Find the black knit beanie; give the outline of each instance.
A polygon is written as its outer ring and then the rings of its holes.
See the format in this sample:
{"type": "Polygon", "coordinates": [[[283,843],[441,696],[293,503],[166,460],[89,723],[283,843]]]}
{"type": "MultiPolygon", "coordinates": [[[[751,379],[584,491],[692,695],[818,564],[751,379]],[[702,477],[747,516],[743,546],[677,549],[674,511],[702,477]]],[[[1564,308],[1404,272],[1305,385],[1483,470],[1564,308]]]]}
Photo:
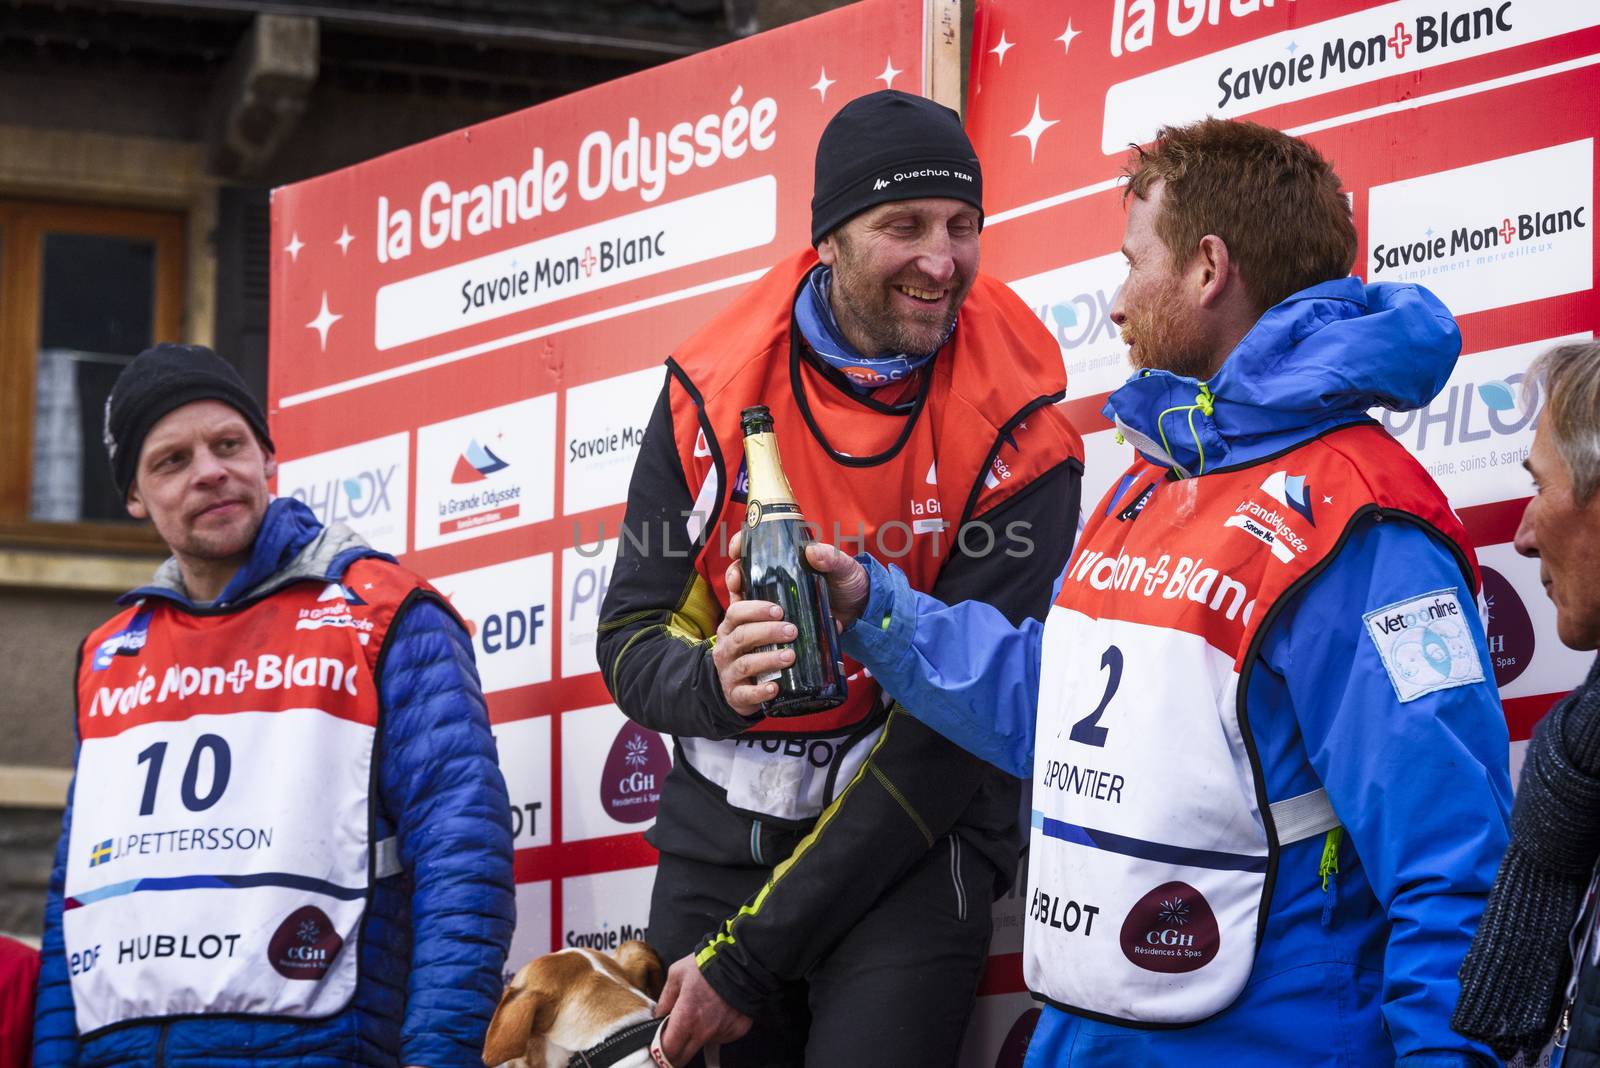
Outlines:
{"type": "Polygon", "coordinates": [[[263,410],[233,367],[206,346],[161,343],[142,352],[124,368],[115,383],[106,404],[103,437],[117,490],[124,498],[133,483],[142,446],[147,434],[164,416],[182,406],[200,400],[217,400],[234,408],[245,418],[268,453],[274,451],[263,410]]]}
{"type": "Polygon", "coordinates": [[[850,218],[881,203],[928,197],[952,198],[971,204],[982,214],[982,178],[978,158],[956,112],[925,98],[895,90],[882,90],[850,101],[832,118],[819,139],[816,155],[811,237],[814,246],[850,218]]]}

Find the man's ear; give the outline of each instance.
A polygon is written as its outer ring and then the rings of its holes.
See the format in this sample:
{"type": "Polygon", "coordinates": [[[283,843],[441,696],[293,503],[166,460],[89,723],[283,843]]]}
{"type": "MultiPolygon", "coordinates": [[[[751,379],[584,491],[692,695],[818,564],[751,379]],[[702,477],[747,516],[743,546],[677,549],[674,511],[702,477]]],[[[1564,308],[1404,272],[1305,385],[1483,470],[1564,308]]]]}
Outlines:
{"type": "Polygon", "coordinates": [[[830,267],[834,266],[837,260],[837,250],[832,234],[822,240],[816,247],[819,259],[822,264],[830,267]]]}
{"type": "Polygon", "coordinates": [[[663,964],[657,952],[645,942],[631,939],[619,946],[614,955],[630,983],[648,995],[652,1000],[659,999],[663,988],[665,974],[663,964]]]}
{"type": "Polygon", "coordinates": [[[540,1036],[539,1049],[543,1047],[542,1037],[554,1023],[555,1003],[537,989],[520,984],[520,975],[504,991],[487,1030],[482,1055],[485,1065],[492,1066],[531,1055],[534,1037],[540,1036]]]}
{"type": "Polygon", "coordinates": [[[1225,242],[1218,235],[1208,234],[1201,239],[1192,265],[1193,276],[1199,287],[1198,300],[1201,306],[1214,306],[1221,300],[1230,287],[1239,281],[1225,242]]]}
{"type": "Polygon", "coordinates": [[[130,516],[135,519],[144,520],[149,518],[149,513],[140,496],[136,478],[134,483],[129,489],[125,499],[125,506],[130,516]]]}
{"type": "Polygon", "coordinates": [[[264,470],[265,478],[269,480],[275,477],[278,471],[278,463],[274,455],[267,454],[264,464],[264,470]]]}

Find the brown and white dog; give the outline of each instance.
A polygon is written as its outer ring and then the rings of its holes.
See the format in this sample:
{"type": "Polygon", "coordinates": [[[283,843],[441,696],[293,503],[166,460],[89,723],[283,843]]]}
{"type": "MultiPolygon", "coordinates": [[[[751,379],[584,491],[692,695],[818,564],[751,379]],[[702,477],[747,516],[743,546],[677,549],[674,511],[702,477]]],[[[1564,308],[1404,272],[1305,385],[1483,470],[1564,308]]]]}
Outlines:
{"type": "Polygon", "coordinates": [[[660,1033],[665,1020],[654,1020],[655,1003],[663,988],[664,970],[658,954],[641,940],[622,943],[612,956],[588,949],[566,949],[538,958],[521,969],[503,993],[487,1032],[483,1054],[485,1065],[515,1064],[521,1068],[636,1068],[673,1068],[660,1049],[660,1033]]]}

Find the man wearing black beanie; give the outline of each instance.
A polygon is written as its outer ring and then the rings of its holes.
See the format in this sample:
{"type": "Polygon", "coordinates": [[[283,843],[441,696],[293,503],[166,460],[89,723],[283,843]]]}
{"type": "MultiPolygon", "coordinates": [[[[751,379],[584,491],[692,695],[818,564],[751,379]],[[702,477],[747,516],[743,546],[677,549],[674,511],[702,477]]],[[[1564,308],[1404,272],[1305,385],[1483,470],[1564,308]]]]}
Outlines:
{"type": "Polygon", "coordinates": [[[1017,784],[909,718],[867,675],[853,674],[845,704],[828,712],[771,720],[759,712],[770,691],[753,677],[784,665],[787,624],[764,617],[758,627],[728,592],[729,539],[746,513],[740,410],[765,404],[774,415],[785,471],[807,519],[831,537],[900,564],[919,588],[956,600],[987,600],[1014,622],[1041,616],[1072,544],[1082,467],[1082,442],[1057,409],[1066,383],[1058,344],[1007,287],[978,273],[982,170],[955,112],[920,97],[889,90],[852,100],[830,121],[817,144],[812,246],[783,261],[675,351],[632,478],[625,525],[644,540],[621,538],[597,642],[604,677],[620,708],[638,723],[675,736],[675,758],[649,838],[660,852],[649,927],[650,940],[673,964],[658,1012],[670,1012],[663,1049],[680,1066],[705,1044],[718,1044],[726,1067],[808,1065],[954,1066],[989,947],[989,901],[1011,886],[1017,867],[1017,784]]]}
{"type": "Polygon", "coordinates": [[[225,1068],[298,1064],[476,1066],[498,993],[514,915],[509,804],[465,627],[432,588],[338,522],[325,528],[303,503],[268,491],[276,467],[265,415],[231,366],[204,346],[161,344],[137,356],[117,379],[106,407],[103,441],[130,515],[150,520],[173,553],[150,583],[121,597],[119,613],[85,639],[78,660],[75,776],[48,891],[32,1061],[41,1068],[190,1061],[225,1068]]]}

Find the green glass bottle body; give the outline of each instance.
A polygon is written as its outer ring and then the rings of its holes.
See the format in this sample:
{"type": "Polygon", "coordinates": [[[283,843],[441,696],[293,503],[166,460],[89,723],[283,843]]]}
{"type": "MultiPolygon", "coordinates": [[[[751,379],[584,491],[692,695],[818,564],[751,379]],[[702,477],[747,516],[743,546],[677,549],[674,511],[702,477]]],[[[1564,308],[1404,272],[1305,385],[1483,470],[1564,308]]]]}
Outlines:
{"type": "Polygon", "coordinates": [[[797,627],[797,637],[787,645],[795,654],[790,666],[760,677],[759,682],[777,681],[778,693],[762,705],[763,714],[773,717],[797,716],[835,708],[846,699],[847,681],[824,577],[812,569],[804,554],[810,541],[803,518],[779,461],[773,417],[765,406],[753,406],[740,413],[749,486],[740,560],[747,598],[774,602],[782,608],[784,619],[797,627]]]}

